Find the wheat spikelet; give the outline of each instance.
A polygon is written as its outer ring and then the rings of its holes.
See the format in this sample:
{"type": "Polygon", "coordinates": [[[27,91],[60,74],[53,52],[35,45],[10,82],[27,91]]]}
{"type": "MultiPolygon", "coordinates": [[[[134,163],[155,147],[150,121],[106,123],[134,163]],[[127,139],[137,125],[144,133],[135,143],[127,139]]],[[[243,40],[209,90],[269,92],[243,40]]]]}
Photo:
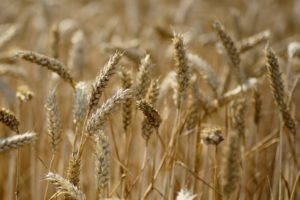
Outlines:
{"type": "Polygon", "coordinates": [[[90,135],[94,133],[98,130],[103,128],[104,123],[109,115],[112,113],[117,106],[123,103],[127,100],[133,97],[134,93],[132,89],[127,89],[123,90],[118,90],[113,97],[112,97],[102,104],[102,106],[95,111],[89,118],[87,122],[86,129],[87,133],[90,135]]]}
{"type": "Polygon", "coordinates": [[[143,133],[143,137],[147,140],[149,139],[151,135],[147,135],[152,133],[153,132],[146,129],[150,128],[151,127],[154,129],[158,129],[161,123],[161,118],[158,112],[148,103],[144,100],[141,100],[137,101],[137,106],[143,113],[145,117],[145,123],[149,125],[145,125],[142,127],[147,128],[141,133],[143,133]]]}
{"type": "Polygon", "coordinates": [[[175,94],[175,102],[178,108],[182,107],[181,106],[182,102],[186,96],[186,93],[188,86],[190,74],[189,73],[189,67],[187,64],[186,53],[185,48],[183,42],[183,36],[180,34],[174,34],[173,41],[173,48],[174,50],[173,55],[177,71],[176,78],[177,82],[175,94]]]}
{"type": "Polygon", "coordinates": [[[56,153],[58,146],[59,143],[61,139],[62,128],[61,127],[61,120],[57,102],[56,97],[55,91],[53,90],[49,92],[45,106],[45,107],[47,111],[48,133],[50,139],[50,143],[52,148],[53,153],[56,153]]]}
{"type": "Polygon", "coordinates": [[[20,135],[17,135],[6,138],[1,138],[0,141],[0,152],[6,151],[8,150],[20,148],[24,146],[25,145],[32,143],[37,137],[36,133],[32,132],[28,132],[20,135]]]}
{"type": "Polygon", "coordinates": [[[73,35],[71,40],[72,46],[69,53],[68,63],[68,67],[78,75],[80,74],[84,66],[84,60],[85,42],[85,38],[84,34],[82,30],[77,30],[73,35]]]}
{"type": "Polygon", "coordinates": [[[231,131],[229,134],[225,152],[225,155],[223,159],[223,169],[222,173],[223,183],[223,192],[226,199],[230,199],[231,194],[235,191],[239,177],[239,168],[240,150],[239,135],[236,131],[231,131]]]}
{"type": "Polygon", "coordinates": [[[73,78],[67,70],[65,66],[59,61],[55,59],[35,52],[19,50],[16,54],[16,57],[19,58],[23,59],[29,62],[37,64],[50,70],[58,74],[62,79],[71,84],[71,85],[74,89],[74,82],[73,78]]]}
{"type": "Polygon", "coordinates": [[[82,123],[87,112],[89,101],[88,97],[90,93],[90,87],[88,83],[84,82],[78,82],[75,87],[75,99],[73,109],[73,121],[75,124],[82,123]]]}
{"type": "Polygon", "coordinates": [[[86,198],[83,192],[78,189],[77,187],[67,180],[60,176],[60,175],[49,172],[45,177],[45,179],[49,182],[54,185],[57,190],[58,195],[62,195],[63,194],[68,196],[76,200],[85,200],[86,198]]]}
{"type": "Polygon", "coordinates": [[[181,190],[177,193],[176,200],[192,200],[196,198],[198,196],[194,194],[189,190],[187,189],[179,189],[181,190]]]}
{"type": "Polygon", "coordinates": [[[266,30],[266,31],[261,32],[250,37],[242,40],[239,44],[239,53],[243,53],[253,48],[262,43],[267,41],[270,37],[271,34],[270,31],[266,30]]]}
{"type": "Polygon", "coordinates": [[[51,54],[53,58],[58,59],[59,59],[59,47],[60,39],[59,24],[57,24],[57,23],[53,25],[51,29],[51,54]]]}
{"type": "Polygon", "coordinates": [[[96,165],[95,163],[96,169],[96,178],[97,190],[100,196],[104,191],[106,187],[107,188],[109,181],[109,168],[110,164],[109,159],[110,155],[110,151],[108,138],[103,131],[100,130],[99,133],[95,134],[96,146],[96,153],[95,157],[96,165]]]}
{"type": "MultiPolygon", "coordinates": [[[[131,123],[132,117],[132,100],[130,99],[126,99],[128,100],[125,100],[122,106],[123,111],[122,116],[123,124],[123,128],[125,131],[126,132],[128,128],[131,123]]],[[[131,86],[132,88],[132,80],[131,75],[127,69],[123,68],[121,70],[121,75],[122,85],[123,89],[129,89],[131,86]]]]}
{"type": "Polygon", "coordinates": [[[278,62],[277,58],[275,54],[269,45],[267,45],[266,50],[267,67],[268,71],[269,79],[273,94],[273,96],[278,106],[281,113],[282,118],[286,127],[292,134],[296,134],[296,125],[295,121],[291,115],[284,98],[285,96],[283,81],[282,80],[278,62]]]}
{"type": "Polygon", "coordinates": [[[73,185],[77,186],[79,183],[80,179],[79,179],[81,163],[81,159],[76,156],[72,155],[70,160],[69,163],[67,171],[67,178],[73,185]]]}
{"type": "Polygon", "coordinates": [[[20,25],[16,24],[17,25],[13,25],[6,30],[1,36],[0,34],[0,49],[2,48],[17,35],[20,29],[20,25]]]}
{"type": "Polygon", "coordinates": [[[236,76],[237,76],[237,80],[240,82],[243,82],[240,73],[240,61],[241,63],[240,55],[234,42],[232,39],[224,29],[221,23],[219,22],[214,22],[213,25],[213,27],[217,33],[222,43],[226,50],[228,56],[231,62],[232,69],[236,76]]]}
{"type": "Polygon", "coordinates": [[[201,75],[202,75],[209,85],[214,93],[214,94],[217,99],[219,95],[219,91],[220,81],[218,77],[210,64],[209,64],[204,60],[202,58],[195,54],[189,53],[188,55],[188,59],[191,64],[192,62],[192,66],[198,70],[199,70],[201,75]]]}
{"type": "Polygon", "coordinates": [[[103,69],[97,77],[92,86],[92,91],[89,102],[89,108],[90,112],[95,106],[97,106],[104,90],[108,82],[114,73],[115,73],[117,65],[120,60],[122,56],[122,54],[118,52],[116,52],[109,60],[107,64],[105,65],[103,69]]]}
{"type": "Polygon", "coordinates": [[[256,125],[258,124],[261,118],[262,102],[261,94],[260,93],[257,87],[256,87],[253,92],[253,101],[254,113],[253,120],[256,125]]]}
{"type": "Polygon", "coordinates": [[[13,131],[17,133],[19,133],[19,128],[18,130],[19,125],[19,121],[13,113],[3,108],[1,108],[0,111],[0,122],[1,122],[11,129],[13,131]]]}
{"type": "Polygon", "coordinates": [[[27,102],[31,100],[34,96],[34,94],[27,85],[22,85],[18,87],[17,90],[16,96],[19,100],[23,102],[27,102]]]}
{"type": "Polygon", "coordinates": [[[145,96],[150,85],[151,81],[151,76],[152,66],[150,56],[148,53],[141,61],[139,69],[139,72],[137,76],[138,84],[137,82],[136,93],[136,98],[139,99],[143,99],[145,96]]]}

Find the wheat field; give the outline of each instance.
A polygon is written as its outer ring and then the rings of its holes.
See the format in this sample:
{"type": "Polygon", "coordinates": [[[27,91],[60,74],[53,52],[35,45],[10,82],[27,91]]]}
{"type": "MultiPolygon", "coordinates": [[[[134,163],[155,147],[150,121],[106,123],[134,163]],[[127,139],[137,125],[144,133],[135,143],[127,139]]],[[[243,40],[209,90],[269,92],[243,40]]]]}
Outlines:
{"type": "Polygon", "coordinates": [[[140,0],[0,0],[0,199],[9,200],[66,199],[70,200],[99,199],[170,199],[183,200],[280,199],[295,200],[300,198],[300,140],[298,126],[300,119],[300,62],[300,0],[251,0],[247,1],[229,0],[140,0]]]}

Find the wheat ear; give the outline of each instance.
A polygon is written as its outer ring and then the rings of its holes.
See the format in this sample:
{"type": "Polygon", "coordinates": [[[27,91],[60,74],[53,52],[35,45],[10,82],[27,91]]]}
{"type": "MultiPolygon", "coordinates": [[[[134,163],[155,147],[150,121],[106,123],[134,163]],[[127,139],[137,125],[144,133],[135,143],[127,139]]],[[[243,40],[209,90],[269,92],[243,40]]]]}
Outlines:
{"type": "Polygon", "coordinates": [[[97,106],[104,90],[107,85],[108,82],[114,73],[115,73],[117,65],[120,60],[122,56],[122,54],[118,52],[116,52],[109,60],[107,64],[105,65],[103,69],[97,77],[92,86],[92,91],[89,102],[89,111],[90,111],[96,106],[97,106]]]}
{"type": "Polygon", "coordinates": [[[13,131],[17,133],[19,133],[19,128],[18,130],[19,125],[19,121],[16,117],[15,114],[14,114],[8,110],[7,110],[3,108],[1,108],[0,111],[0,122],[1,122],[11,129],[13,131]]]}
{"type": "Polygon", "coordinates": [[[24,145],[32,143],[37,137],[36,133],[32,132],[28,132],[20,135],[17,135],[2,139],[0,139],[0,152],[1,152],[13,149],[17,149],[23,147],[24,145]]]}
{"type": "Polygon", "coordinates": [[[69,196],[74,199],[77,200],[85,200],[86,198],[83,192],[78,189],[79,188],[75,186],[70,182],[59,175],[51,172],[49,172],[45,177],[45,179],[49,182],[54,185],[57,190],[57,194],[60,195],[64,194],[65,195],[69,196]]]}
{"type": "Polygon", "coordinates": [[[278,62],[276,55],[272,49],[269,45],[267,45],[266,50],[267,67],[268,71],[269,79],[271,87],[273,92],[273,96],[277,104],[281,114],[283,120],[286,127],[290,132],[291,133],[295,135],[296,133],[296,124],[288,108],[286,101],[284,97],[285,97],[284,87],[278,62]]]}
{"type": "Polygon", "coordinates": [[[35,52],[22,50],[20,50],[16,52],[16,57],[38,65],[46,68],[49,70],[54,72],[58,74],[62,79],[71,84],[71,85],[74,89],[74,80],[70,73],[68,71],[66,67],[58,60],[35,52]]]}

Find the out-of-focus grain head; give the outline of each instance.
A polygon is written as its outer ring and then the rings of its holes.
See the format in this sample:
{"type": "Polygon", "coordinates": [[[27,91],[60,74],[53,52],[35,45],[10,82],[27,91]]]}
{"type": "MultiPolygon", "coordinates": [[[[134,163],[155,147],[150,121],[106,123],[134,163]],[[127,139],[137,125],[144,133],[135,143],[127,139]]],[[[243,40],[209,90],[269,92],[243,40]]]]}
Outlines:
{"type": "Polygon", "coordinates": [[[223,134],[221,128],[217,127],[207,127],[202,130],[201,131],[201,140],[203,144],[210,145],[217,145],[221,143],[224,139],[223,134]]]}

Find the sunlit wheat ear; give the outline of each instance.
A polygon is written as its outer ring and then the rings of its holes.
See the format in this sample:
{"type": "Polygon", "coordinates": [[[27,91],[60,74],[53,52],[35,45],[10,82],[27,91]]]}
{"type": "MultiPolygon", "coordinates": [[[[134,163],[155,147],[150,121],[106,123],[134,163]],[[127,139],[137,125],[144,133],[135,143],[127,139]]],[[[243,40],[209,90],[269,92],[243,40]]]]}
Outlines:
{"type": "Polygon", "coordinates": [[[80,178],[79,180],[79,178],[81,166],[81,159],[76,156],[77,155],[72,155],[68,165],[67,173],[67,177],[68,181],[70,181],[73,185],[77,186],[79,183],[80,178]]]}
{"type": "Polygon", "coordinates": [[[90,135],[91,135],[99,130],[103,128],[105,122],[110,114],[112,114],[116,107],[120,105],[126,101],[127,100],[132,98],[135,94],[134,90],[132,89],[127,89],[123,90],[119,90],[110,98],[99,108],[93,113],[92,114],[87,121],[86,130],[89,136],[90,135]]]}
{"type": "Polygon", "coordinates": [[[213,23],[213,27],[218,35],[222,43],[226,50],[228,56],[231,62],[232,71],[233,71],[236,76],[238,81],[242,83],[243,82],[240,71],[240,61],[241,63],[240,55],[237,49],[236,45],[232,39],[229,35],[225,30],[221,23],[216,21],[216,22],[213,23]]]}
{"type": "MultiPolygon", "coordinates": [[[[123,128],[125,131],[126,132],[131,123],[132,117],[132,99],[126,99],[122,105],[123,112],[122,114],[123,128]]],[[[125,69],[125,67],[122,67],[124,68],[121,68],[121,72],[122,88],[124,89],[128,89],[132,87],[132,81],[131,72],[130,74],[129,70],[125,69]]]]}
{"type": "Polygon", "coordinates": [[[257,86],[255,89],[254,87],[253,93],[252,102],[254,110],[254,113],[253,120],[256,125],[258,125],[261,118],[262,108],[262,100],[260,91],[259,90],[257,86]]]}
{"type": "Polygon", "coordinates": [[[160,87],[158,79],[154,79],[156,80],[152,80],[148,91],[145,100],[146,98],[146,100],[150,105],[155,106],[156,102],[157,102],[160,90],[160,87]]]}
{"type": "Polygon", "coordinates": [[[1,108],[0,111],[0,122],[1,122],[11,129],[13,131],[17,133],[19,133],[19,128],[18,130],[19,125],[19,121],[13,113],[8,110],[7,110],[3,108],[1,108]]]}
{"type": "Polygon", "coordinates": [[[57,23],[53,25],[51,29],[51,54],[53,58],[58,59],[59,59],[59,50],[60,38],[59,23],[58,25],[57,23]]]}
{"type": "Polygon", "coordinates": [[[26,133],[5,138],[0,138],[0,152],[6,151],[14,149],[17,149],[22,147],[26,145],[31,143],[37,139],[37,137],[36,133],[32,132],[28,132],[26,133]]]}
{"type": "Polygon", "coordinates": [[[144,98],[150,85],[151,81],[152,65],[151,61],[150,56],[148,53],[141,61],[138,74],[137,77],[136,97],[137,99],[141,99],[144,98]]]}
{"type": "MultiPolygon", "coordinates": [[[[146,96],[146,102],[151,106],[154,108],[158,98],[159,94],[159,84],[157,79],[152,81],[151,80],[151,84],[146,96]]],[[[153,126],[149,124],[149,123],[147,118],[144,118],[142,122],[142,136],[143,134],[144,138],[149,139],[152,134],[154,130],[153,126]]]]}
{"type": "Polygon", "coordinates": [[[223,191],[225,199],[230,199],[231,194],[234,192],[237,186],[239,178],[239,172],[240,152],[240,140],[239,135],[236,131],[231,131],[228,136],[227,141],[224,158],[223,159],[223,163],[222,165],[223,169],[222,174],[223,182],[222,187],[223,185],[223,191]]]}
{"type": "Polygon", "coordinates": [[[193,194],[192,191],[191,191],[187,189],[182,189],[177,193],[176,200],[192,200],[196,199],[197,195],[193,194]]]}
{"type": "Polygon", "coordinates": [[[85,61],[85,38],[84,34],[82,30],[77,30],[73,35],[71,41],[72,45],[69,53],[68,62],[68,66],[76,75],[76,77],[79,76],[82,71],[84,67],[85,61]]]}
{"type": "Polygon", "coordinates": [[[109,178],[110,158],[110,151],[108,138],[103,131],[100,130],[99,132],[95,134],[95,139],[96,143],[95,150],[96,154],[95,154],[96,174],[96,178],[97,190],[100,197],[108,186],[109,182],[109,178]]]}
{"type": "Polygon", "coordinates": [[[266,52],[267,66],[269,78],[269,80],[273,94],[273,96],[281,113],[282,118],[286,127],[291,133],[295,135],[297,131],[296,123],[291,114],[288,108],[285,98],[286,98],[282,79],[280,69],[279,71],[279,66],[277,58],[271,47],[268,44],[265,51],[266,52]]]}
{"type": "Polygon", "coordinates": [[[140,100],[135,103],[137,103],[137,107],[142,111],[145,117],[145,122],[144,120],[143,128],[146,129],[142,131],[144,139],[147,141],[148,141],[152,133],[152,131],[151,129],[157,130],[159,127],[161,123],[161,118],[159,114],[150,104],[143,100],[140,100]]]}
{"type": "Polygon", "coordinates": [[[183,41],[183,36],[180,34],[175,33],[172,42],[173,40],[173,57],[175,62],[176,72],[176,77],[177,83],[175,93],[175,101],[177,108],[180,108],[182,103],[186,97],[187,90],[189,82],[190,74],[189,67],[187,63],[186,52],[183,41]]]}
{"type": "Polygon", "coordinates": [[[4,33],[0,35],[0,48],[4,47],[7,43],[11,41],[19,32],[21,28],[20,25],[16,24],[14,25],[13,25],[7,29],[4,33]]]}
{"type": "Polygon", "coordinates": [[[34,92],[32,91],[31,90],[27,85],[22,85],[18,87],[17,90],[16,97],[22,102],[27,102],[31,100],[34,96],[34,92]]]}
{"type": "Polygon", "coordinates": [[[51,172],[50,172],[45,176],[45,180],[46,180],[55,186],[55,187],[57,191],[57,195],[65,195],[71,197],[72,199],[79,200],[85,200],[86,198],[83,192],[78,189],[79,188],[75,186],[70,182],[59,175],[51,172]]]}
{"type": "Polygon", "coordinates": [[[239,51],[239,53],[243,53],[265,42],[270,39],[271,33],[271,32],[267,30],[262,32],[261,32],[252,36],[248,38],[242,39],[244,40],[240,41],[238,49],[239,51]]]}
{"type": "Polygon", "coordinates": [[[99,75],[96,78],[96,79],[92,85],[92,91],[89,102],[89,109],[90,111],[94,109],[93,108],[97,106],[104,90],[106,87],[108,82],[115,72],[117,68],[117,65],[120,60],[122,56],[122,54],[118,52],[116,52],[109,60],[108,62],[101,71],[99,75]]]}
{"type": "Polygon", "coordinates": [[[188,59],[191,64],[191,67],[193,67],[199,71],[201,75],[206,81],[211,88],[214,93],[215,97],[218,98],[219,94],[220,81],[212,66],[209,64],[204,60],[202,58],[195,54],[189,53],[188,55],[188,59]]]}
{"type": "Polygon", "coordinates": [[[75,97],[73,109],[73,121],[75,124],[82,123],[87,112],[89,102],[90,86],[88,83],[84,82],[78,82],[75,87],[75,97]]]}
{"type": "Polygon", "coordinates": [[[55,90],[51,90],[48,95],[46,102],[45,107],[47,111],[47,117],[48,133],[50,140],[50,142],[53,153],[56,153],[59,143],[61,139],[62,128],[61,127],[61,120],[56,97],[55,90]]]}
{"type": "Polygon", "coordinates": [[[47,68],[47,69],[56,73],[65,81],[69,83],[70,83],[73,88],[75,87],[74,82],[74,80],[70,73],[68,71],[66,67],[59,61],[55,59],[35,52],[22,50],[20,50],[16,52],[15,56],[18,58],[20,58],[29,62],[34,63],[40,66],[47,68]]]}

